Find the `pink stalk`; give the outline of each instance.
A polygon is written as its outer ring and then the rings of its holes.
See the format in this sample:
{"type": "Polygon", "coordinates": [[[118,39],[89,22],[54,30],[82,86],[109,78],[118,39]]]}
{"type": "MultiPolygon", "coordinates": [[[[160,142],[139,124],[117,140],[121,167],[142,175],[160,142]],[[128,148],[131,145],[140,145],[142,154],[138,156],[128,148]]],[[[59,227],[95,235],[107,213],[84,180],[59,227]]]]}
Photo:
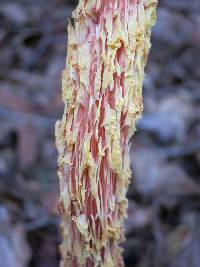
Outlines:
{"type": "Polygon", "coordinates": [[[65,108],[62,120],[56,123],[56,140],[59,153],[59,166],[58,173],[60,180],[60,198],[59,209],[62,215],[62,223],[63,243],[61,247],[62,258],[61,267],[117,267],[123,265],[119,244],[124,238],[123,224],[126,216],[127,204],[126,194],[131,174],[129,160],[129,140],[135,130],[135,124],[142,111],[142,84],[144,76],[144,68],[150,47],[151,26],[155,23],[156,0],[80,0],[77,8],[73,14],[74,24],[69,23],[68,30],[68,51],[66,68],[63,72],[63,100],[65,104],[65,108]]]}

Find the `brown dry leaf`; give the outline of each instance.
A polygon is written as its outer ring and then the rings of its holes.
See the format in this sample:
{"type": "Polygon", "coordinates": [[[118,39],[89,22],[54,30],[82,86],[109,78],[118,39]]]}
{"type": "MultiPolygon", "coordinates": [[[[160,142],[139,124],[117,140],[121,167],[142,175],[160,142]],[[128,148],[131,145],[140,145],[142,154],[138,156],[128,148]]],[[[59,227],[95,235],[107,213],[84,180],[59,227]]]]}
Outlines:
{"type": "Polygon", "coordinates": [[[27,265],[30,259],[31,255],[31,251],[26,239],[25,232],[23,225],[19,223],[16,225],[12,225],[10,221],[10,218],[8,212],[5,207],[1,206],[0,209],[0,222],[1,220],[0,229],[0,267],[27,267],[27,265]]]}
{"type": "Polygon", "coordinates": [[[13,2],[9,3],[5,3],[0,6],[0,13],[4,16],[9,20],[15,23],[23,24],[27,22],[28,18],[28,17],[25,10],[24,11],[23,6],[17,3],[13,2]]]}
{"type": "Polygon", "coordinates": [[[153,196],[153,195],[166,193],[187,195],[194,194],[200,194],[200,187],[197,183],[190,179],[180,166],[178,164],[174,163],[167,162],[165,155],[165,151],[159,149],[146,148],[138,150],[134,150],[132,157],[133,161],[132,160],[133,172],[136,181],[135,182],[136,189],[142,194],[148,196],[153,196]]]}

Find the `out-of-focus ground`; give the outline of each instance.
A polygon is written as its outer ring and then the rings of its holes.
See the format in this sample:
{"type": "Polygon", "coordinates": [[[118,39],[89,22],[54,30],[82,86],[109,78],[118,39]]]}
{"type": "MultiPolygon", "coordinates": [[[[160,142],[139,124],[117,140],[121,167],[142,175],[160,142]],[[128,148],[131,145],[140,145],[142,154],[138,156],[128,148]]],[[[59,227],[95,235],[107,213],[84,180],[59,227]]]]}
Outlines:
{"type": "MultiPolygon", "coordinates": [[[[131,159],[134,177],[128,193],[129,203],[129,216],[126,223],[127,241],[124,245],[124,256],[127,267],[200,267],[200,104],[200,0],[160,0],[158,12],[158,21],[153,34],[153,44],[146,71],[144,86],[144,110],[143,117],[138,124],[138,130],[133,139],[133,147],[131,151],[131,159]]],[[[58,181],[56,173],[57,155],[54,143],[54,122],[61,117],[63,109],[61,98],[61,72],[65,64],[67,38],[66,33],[66,19],[71,13],[76,1],[52,0],[12,0],[1,0],[0,5],[0,267],[58,267],[59,257],[58,246],[60,242],[59,229],[59,218],[57,210],[58,192],[58,181]]]]}

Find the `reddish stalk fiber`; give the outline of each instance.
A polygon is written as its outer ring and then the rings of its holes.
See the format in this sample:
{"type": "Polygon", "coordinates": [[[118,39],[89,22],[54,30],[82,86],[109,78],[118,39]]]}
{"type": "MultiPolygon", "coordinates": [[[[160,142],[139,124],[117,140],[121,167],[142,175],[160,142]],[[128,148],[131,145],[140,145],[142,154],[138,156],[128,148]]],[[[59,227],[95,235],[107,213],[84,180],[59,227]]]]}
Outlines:
{"type": "Polygon", "coordinates": [[[68,29],[68,48],[66,68],[63,72],[63,86],[62,91],[65,108],[62,120],[56,123],[56,142],[59,153],[58,172],[60,183],[60,198],[59,209],[62,216],[62,224],[63,242],[61,246],[62,259],[61,267],[118,267],[123,265],[119,244],[124,238],[123,224],[126,216],[127,204],[126,194],[131,174],[129,160],[129,140],[135,130],[135,124],[142,111],[142,84],[144,76],[144,68],[150,47],[151,28],[155,21],[156,0],[80,0],[77,8],[73,14],[74,23],[69,22],[68,29]]]}

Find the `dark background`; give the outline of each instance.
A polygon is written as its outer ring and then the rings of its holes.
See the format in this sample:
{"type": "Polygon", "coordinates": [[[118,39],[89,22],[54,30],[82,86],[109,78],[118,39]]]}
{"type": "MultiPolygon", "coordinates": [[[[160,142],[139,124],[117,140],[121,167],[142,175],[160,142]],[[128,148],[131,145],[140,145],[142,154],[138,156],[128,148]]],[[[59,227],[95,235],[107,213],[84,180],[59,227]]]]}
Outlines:
{"type": "MultiPolygon", "coordinates": [[[[153,32],[152,47],[148,63],[144,85],[144,109],[143,117],[138,124],[138,130],[133,139],[133,148],[130,152],[134,178],[128,193],[129,201],[129,215],[126,225],[127,241],[124,245],[126,266],[131,267],[200,267],[200,113],[200,0],[160,0],[158,12],[158,22],[153,32]]],[[[76,1],[58,0],[18,0],[14,1],[0,0],[0,7],[0,267],[58,267],[59,255],[58,246],[60,242],[59,229],[59,218],[57,210],[58,192],[58,181],[56,173],[57,163],[57,154],[54,143],[54,122],[61,117],[63,109],[61,98],[61,72],[65,64],[67,39],[66,30],[66,19],[74,7],[76,1]]]]}

